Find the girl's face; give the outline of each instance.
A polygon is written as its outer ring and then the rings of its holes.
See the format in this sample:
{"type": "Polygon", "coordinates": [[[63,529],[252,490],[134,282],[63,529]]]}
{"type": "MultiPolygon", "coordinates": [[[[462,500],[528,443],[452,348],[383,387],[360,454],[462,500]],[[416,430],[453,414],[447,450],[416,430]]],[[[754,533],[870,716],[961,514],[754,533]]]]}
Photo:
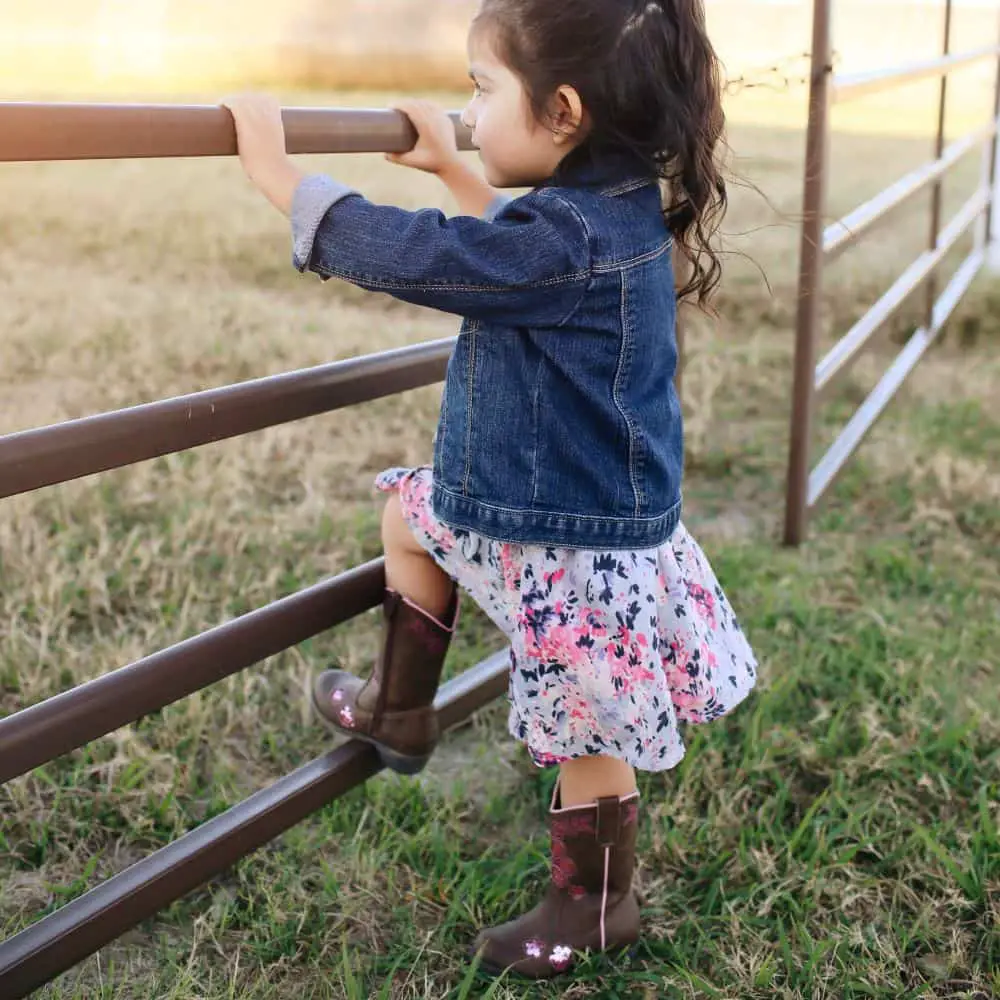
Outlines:
{"type": "Polygon", "coordinates": [[[497,59],[492,50],[486,31],[474,29],[470,33],[468,47],[470,74],[475,86],[474,96],[462,115],[463,123],[473,131],[473,143],[478,147],[487,183],[495,187],[531,187],[550,177],[560,162],[582,138],[580,124],[584,115],[574,88],[562,87],[554,98],[556,110],[570,128],[553,133],[533,120],[528,99],[520,79],[497,59]]]}

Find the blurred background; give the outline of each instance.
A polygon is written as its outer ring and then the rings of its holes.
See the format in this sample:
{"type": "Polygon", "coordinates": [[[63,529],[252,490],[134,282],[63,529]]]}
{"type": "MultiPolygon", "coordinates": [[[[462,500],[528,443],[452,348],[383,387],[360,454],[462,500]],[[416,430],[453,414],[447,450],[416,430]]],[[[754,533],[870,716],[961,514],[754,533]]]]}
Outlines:
{"type": "MultiPolygon", "coordinates": [[[[321,0],[241,0],[236,17],[232,0],[0,0],[0,86],[9,93],[156,92],[250,82],[323,87],[459,88],[465,86],[465,34],[476,0],[321,0]]],[[[935,0],[840,0],[835,6],[835,36],[843,70],[849,71],[939,53],[943,5],[935,0]]],[[[810,0],[706,0],[712,37],[731,75],[803,53],[809,48],[810,0]]],[[[988,0],[958,0],[953,50],[984,44],[997,38],[996,6],[988,0]]],[[[988,66],[977,73],[981,81],[994,76],[988,66]]]]}

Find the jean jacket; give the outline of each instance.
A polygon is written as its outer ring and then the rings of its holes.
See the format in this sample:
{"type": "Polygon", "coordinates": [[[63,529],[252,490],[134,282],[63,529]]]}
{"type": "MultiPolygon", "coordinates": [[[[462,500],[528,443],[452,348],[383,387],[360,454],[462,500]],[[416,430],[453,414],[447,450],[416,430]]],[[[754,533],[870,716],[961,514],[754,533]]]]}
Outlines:
{"type": "Polygon", "coordinates": [[[482,218],[373,204],[352,188],[314,174],[299,183],[292,209],[293,262],[297,267],[462,317],[461,329],[449,363],[434,450],[432,509],[443,523],[507,542],[587,549],[640,549],[657,547],[670,537],[680,518],[683,457],[682,414],[674,383],[677,364],[676,305],[669,232],[662,217],[659,184],[625,153],[588,154],[565,159],[550,180],[521,197],[497,197],[482,218]]]}

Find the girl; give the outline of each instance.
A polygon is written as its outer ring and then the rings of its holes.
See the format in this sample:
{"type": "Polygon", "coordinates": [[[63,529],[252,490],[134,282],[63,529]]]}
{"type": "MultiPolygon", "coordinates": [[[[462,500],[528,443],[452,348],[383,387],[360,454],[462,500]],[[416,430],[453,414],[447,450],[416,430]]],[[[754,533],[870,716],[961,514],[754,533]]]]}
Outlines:
{"type": "Polygon", "coordinates": [[[518,920],[481,933],[475,945],[486,969],[542,978],[567,970],[580,950],[618,951],[639,939],[639,910],[632,887],[639,800],[634,769],[665,772],[685,754],[677,722],[706,723],[730,712],[755,686],[756,662],[707,560],[681,522],[682,415],[675,389],[677,299],[707,302],[721,272],[709,242],[727,199],[715,156],[723,129],[718,62],[706,34],[702,0],[483,0],[468,35],[474,97],[463,115],[483,163],[485,180],[459,160],[453,127],[444,112],[421,101],[403,105],[420,134],[416,149],[390,160],[437,174],[458,198],[461,216],[376,205],[331,178],[302,175],[286,156],[279,107],[253,95],[230,100],[244,167],[252,181],[291,219],[295,266],[464,318],[447,374],[432,467],[387,470],[376,481],[388,498],[382,523],[387,585],[383,650],[368,682],[328,670],[314,683],[314,707],[336,729],[375,744],[387,766],[408,774],[423,768],[439,736],[432,705],[463,588],[511,640],[509,731],[526,745],[536,765],[561,768],[551,807],[551,883],[541,904],[518,920]],[[670,255],[675,247],[688,264],[689,280],[676,294],[670,255]],[[531,192],[511,199],[498,189],[526,187],[531,192]]]}

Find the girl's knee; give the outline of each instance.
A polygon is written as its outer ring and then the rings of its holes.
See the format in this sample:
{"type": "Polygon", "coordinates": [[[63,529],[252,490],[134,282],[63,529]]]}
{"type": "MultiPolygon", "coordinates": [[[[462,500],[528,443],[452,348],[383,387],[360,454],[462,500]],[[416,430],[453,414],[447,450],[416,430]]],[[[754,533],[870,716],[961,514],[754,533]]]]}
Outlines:
{"type": "Polygon", "coordinates": [[[382,516],[381,529],[383,548],[387,550],[415,550],[418,546],[404,517],[400,500],[397,493],[393,493],[387,499],[382,516]]]}

